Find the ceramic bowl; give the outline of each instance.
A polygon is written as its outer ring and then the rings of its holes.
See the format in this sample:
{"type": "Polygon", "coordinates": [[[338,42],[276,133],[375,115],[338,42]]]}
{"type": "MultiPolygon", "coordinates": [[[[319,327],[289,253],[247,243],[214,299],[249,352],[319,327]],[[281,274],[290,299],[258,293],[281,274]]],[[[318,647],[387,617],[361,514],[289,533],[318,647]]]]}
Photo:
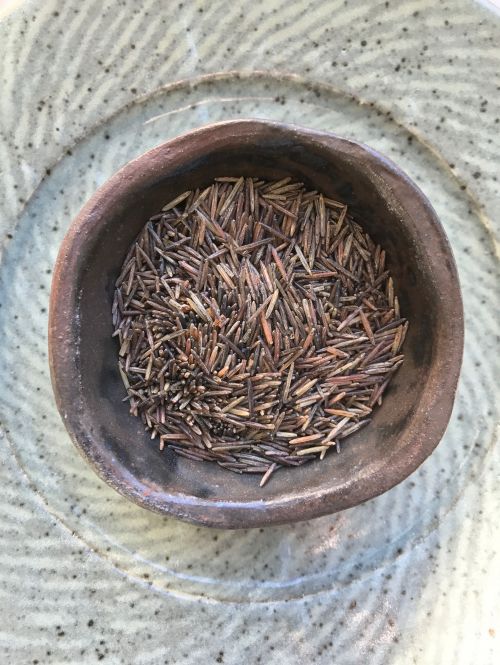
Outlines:
{"type": "Polygon", "coordinates": [[[163,144],[127,164],[97,191],[73,222],[60,248],[52,285],[49,328],[49,349],[52,380],[58,408],[75,445],[100,477],[120,493],[144,507],[199,524],[231,528],[259,526],[305,520],[351,507],[390,489],[416,469],[439,443],[450,417],[461,364],[463,341],[463,312],[457,271],[445,233],[432,207],[418,187],[393,163],[368,147],[331,134],[260,120],[239,120],[206,126],[163,144]],[[255,475],[235,475],[215,464],[184,459],[167,450],[160,452],[137,418],[130,415],[118,369],[116,339],[112,339],[111,307],[115,282],[128,249],[145,222],[169,200],[187,189],[208,185],[218,175],[246,175],[272,179],[289,176],[348,204],[351,214],[386,251],[402,313],[411,322],[404,346],[405,362],[393,378],[381,407],[375,410],[370,425],[347,439],[340,455],[332,454],[297,468],[282,469],[261,489],[255,475]]]}

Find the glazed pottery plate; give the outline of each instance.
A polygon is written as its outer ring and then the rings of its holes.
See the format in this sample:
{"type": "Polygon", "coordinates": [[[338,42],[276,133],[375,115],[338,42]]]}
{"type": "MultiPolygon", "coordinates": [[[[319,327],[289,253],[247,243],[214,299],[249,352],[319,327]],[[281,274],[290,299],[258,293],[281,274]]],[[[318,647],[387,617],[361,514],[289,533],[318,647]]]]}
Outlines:
{"type": "Polygon", "coordinates": [[[500,109],[500,19],[493,4],[474,0],[382,2],[301,1],[117,2],[38,1],[0,4],[0,177],[0,396],[1,436],[0,645],[2,663],[201,663],[470,664],[489,665],[500,661],[499,589],[500,509],[498,434],[500,357],[499,199],[500,109]],[[99,479],[75,450],[54,405],[47,360],[47,310],[53,263],[68,225],[97,187],[125,163],[163,141],[210,122],[249,117],[270,119],[333,132],[365,143],[390,157],[415,180],[434,205],[449,238],[458,264],[465,309],[465,355],[454,411],[443,441],[418,471],[392,490],[368,503],[332,516],[288,526],[233,532],[196,527],[148,512],[121,497],[99,479]]]}

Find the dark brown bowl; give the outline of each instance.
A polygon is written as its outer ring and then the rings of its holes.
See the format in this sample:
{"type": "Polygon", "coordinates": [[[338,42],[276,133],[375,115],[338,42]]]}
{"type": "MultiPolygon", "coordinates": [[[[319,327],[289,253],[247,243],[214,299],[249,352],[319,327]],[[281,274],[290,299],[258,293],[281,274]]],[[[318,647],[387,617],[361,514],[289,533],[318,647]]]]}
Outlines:
{"type": "Polygon", "coordinates": [[[450,247],[437,216],[422,192],[389,160],[366,146],[329,134],[271,122],[242,120],[208,126],[167,142],[126,165],[95,193],[70,227],[59,252],[53,280],[50,308],[49,346],[52,380],[58,408],[74,443],[101,478],[119,492],[144,507],[202,525],[232,528],[260,526],[305,520],[351,507],[379,495],[404,479],[421,464],[439,443],[450,417],[461,363],[463,344],[463,314],[458,276],[450,247]],[[369,427],[349,437],[340,455],[331,455],[298,468],[280,470],[263,489],[253,476],[232,474],[215,464],[186,460],[167,450],[160,452],[156,441],[151,441],[138,419],[129,414],[118,369],[116,340],[112,339],[111,309],[114,284],[128,248],[149,217],[180,192],[209,184],[217,175],[236,175],[278,178],[289,175],[349,205],[351,213],[386,250],[403,314],[411,321],[404,349],[406,360],[392,380],[382,407],[375,411],[369,427]]]}

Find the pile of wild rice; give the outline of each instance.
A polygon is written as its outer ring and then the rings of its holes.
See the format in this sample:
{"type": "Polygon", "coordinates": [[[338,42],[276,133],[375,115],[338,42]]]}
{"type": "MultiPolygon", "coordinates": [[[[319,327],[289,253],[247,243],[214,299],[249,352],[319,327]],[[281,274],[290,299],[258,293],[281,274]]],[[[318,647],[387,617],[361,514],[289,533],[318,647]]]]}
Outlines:
{"type": "Polygon", "coordinates": [[[381,403],[384,390],[404,357],[399,353],[409,324],[401,317],[392,279],[385,267],[385,253],[349,216],[346,206],[287,178],[274,183],[252,178],[218,177],[209,188],[183,193],[150,219],[128,253],[116,286],[112,320],[120,343],[119,362],[132,413],[141,417],[152,438],[159,436],[161,450],[166,445],[178,454],[195,460],[211,460],[234,472],[263,474],[261,486],[279,466],[298,466],[339,446],[340,441],[368,423],[374,406],[381,403]]]}

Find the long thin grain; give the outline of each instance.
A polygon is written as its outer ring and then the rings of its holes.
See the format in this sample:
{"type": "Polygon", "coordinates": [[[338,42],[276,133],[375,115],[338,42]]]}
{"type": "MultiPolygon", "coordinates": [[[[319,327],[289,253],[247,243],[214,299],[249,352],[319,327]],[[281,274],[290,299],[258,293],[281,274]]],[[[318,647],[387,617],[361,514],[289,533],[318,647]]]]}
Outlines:
{"type": "Polygon", "coordinates": [[[350,215],[345,204],[307,189],[288,177],[274,183],[254,178],[222,177],[203,190],[187,191],[173,197],[146,225],[130,249],[117,280],[112,315],[119,353],[119,368],[133,415],[140,417],[153,438],[158,436],[161,446],[194,461],[216,461],[222,468],[238,473],[261,473],[261,487],[282,468],[297,466],[316,458],[323,459],[331,448],[340,451],[339,442],[368,423],[373,409],[380,405],[391,377],[404,360],[401,350],[409,324],[402,318],[393,280],[385,268],[386,254],[350,215]]]}

